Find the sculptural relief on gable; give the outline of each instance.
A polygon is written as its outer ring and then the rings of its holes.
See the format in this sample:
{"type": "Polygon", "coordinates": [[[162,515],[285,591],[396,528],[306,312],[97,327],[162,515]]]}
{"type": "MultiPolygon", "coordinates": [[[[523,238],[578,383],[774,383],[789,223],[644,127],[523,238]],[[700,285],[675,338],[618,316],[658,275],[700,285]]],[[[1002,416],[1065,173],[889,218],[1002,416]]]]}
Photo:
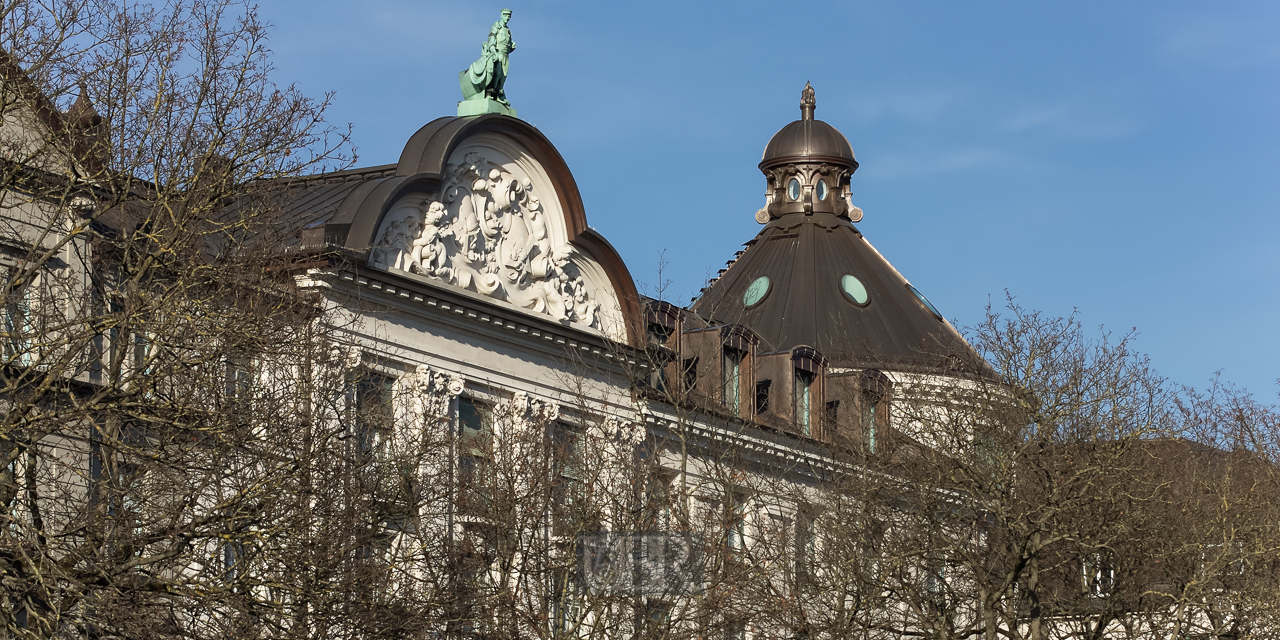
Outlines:
{"type": "Polygon", "coordinates": [[[615,338],[622,334],[616,295],[599,265],[568,243],[563,217],[549,181],[527,166],[528,158],[509,159],[510,154],[483,148],[464,152],[458,160],[447,165],[440,193],[409,195],[391,207],[378,230],[370,257],[370,266],[405,272],[468,290],[565,323],[593,329],[615,338]]]}

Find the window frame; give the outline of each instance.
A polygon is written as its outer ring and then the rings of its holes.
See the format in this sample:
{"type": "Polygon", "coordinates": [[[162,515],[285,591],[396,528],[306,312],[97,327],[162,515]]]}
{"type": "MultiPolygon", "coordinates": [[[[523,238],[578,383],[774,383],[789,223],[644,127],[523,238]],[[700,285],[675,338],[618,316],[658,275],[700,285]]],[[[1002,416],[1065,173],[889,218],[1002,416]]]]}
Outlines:
{"type": "Polygon", "coordinates": [[[818,377],[816,373],[799,368],[793,368],[793,419],[801,436],[806,437],[813,437],[812,422],[814,388],[818,377]]]}
{"type": "Polygon", "coordinates": [[[493,402],[468,395],[461,395],[453,403],[454,420],[452,428],[456,437],[456,445],[454,455],[455,500],[460,510],[475,516],[476,512],[487,513],[492,505],[492,497],[484,489],[493,455],[492,444],[495,406],[493,402]],[[477,428],[470,428],[465,419],[473,415],[477,428]],[[472,504],[473,497],[478,499],[472,504]]]}
{"type": "MultiPolygon", "coordinates": [[[[26,335],[34,330],[32,296],[33,282],[15,286],[11,292],[11,299],[6,302],[3,308],[3,330],[10,335],[3,343],[5,361],[11,361],[20,366],[30,366],[34,355],[31,353],[33,336],[26,335]]],[[[13,271],[10,269],[9,280],[14,279],[13,271]]]]}
{"type": "Polygon", "coordinates": [[[1110,551],[1104,549],[1083,554],[1081,558],[1081,573],[1083,590],[1088,597],[1095,598],[1107,598],[1114,594],[1116,589],[1116,564],[1110,551]]]}
{"type": "Polygon", "coordinates": [[[722,401],[726,408],[736,415],[741,412],[742,404],[743,369],[749,362],[749,354],[743,350],[730,346],[723,346],[721,361],[721,379],[722,401]]]}
{"type": "Polygon", "coordinates": [[[395,398],[398,378],[390,373],[370,368],[361,368],[352,374],[348,381],[348,423],[356,454],[362,463],[385,456],[387,443],[394,432],[396,407],[395,398]],[[369,406],[369,401],[377,396],[373,407],[369,406]]]}

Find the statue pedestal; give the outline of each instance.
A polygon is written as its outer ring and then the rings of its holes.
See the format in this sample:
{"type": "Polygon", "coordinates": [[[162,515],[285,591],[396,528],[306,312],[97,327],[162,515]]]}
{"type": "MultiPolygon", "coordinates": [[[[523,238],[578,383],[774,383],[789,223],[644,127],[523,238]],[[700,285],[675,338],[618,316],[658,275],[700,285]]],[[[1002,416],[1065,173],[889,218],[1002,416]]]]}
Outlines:
{"type": "Polygon", "coordinates": [[[457,116],[461,117],[495,113],[516,117],[516,110],[503,104],[483,96],[476,96],[458,103],[457,116]]]}

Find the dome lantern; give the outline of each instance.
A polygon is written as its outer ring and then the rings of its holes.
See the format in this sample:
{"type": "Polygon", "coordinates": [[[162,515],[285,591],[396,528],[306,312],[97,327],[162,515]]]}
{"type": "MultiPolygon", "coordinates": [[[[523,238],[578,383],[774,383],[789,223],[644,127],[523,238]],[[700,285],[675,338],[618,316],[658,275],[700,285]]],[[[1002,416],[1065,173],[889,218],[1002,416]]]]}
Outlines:
{"type": "Polygon", "coordinates": [[[811,84],[806,83],[800,105],[802,118],[787,125],[773,136],[765,148],[759,167],[768,180],[767,205],[757,213],[756,220],[762,224],[789,214],[828,213],[843,217],[860,219],[862,212],[850,204],[849,178],[858,167],[851,145],[839,131],[823,121],[814,119],[816,96],[811,84]]]}

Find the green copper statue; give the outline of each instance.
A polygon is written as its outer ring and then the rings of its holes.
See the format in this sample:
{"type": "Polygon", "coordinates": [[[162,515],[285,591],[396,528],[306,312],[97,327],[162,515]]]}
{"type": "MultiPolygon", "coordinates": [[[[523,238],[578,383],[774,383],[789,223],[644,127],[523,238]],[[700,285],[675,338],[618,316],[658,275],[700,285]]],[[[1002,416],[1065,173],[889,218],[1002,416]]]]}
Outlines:
{"type": "Polygon", "coordinates": [[[517,114],[505,97],[504,87],[509,67],[509,55],[515,48],[508,25],[512,12],[508,9],[504,9],[499,20],[491,27],[488,37],[482,47],[481,57],[459,74],[460,84],[464,100],[458,103],[458,116],[477,115],[487,113],[501,113],[512,116],[517,114]]]}

